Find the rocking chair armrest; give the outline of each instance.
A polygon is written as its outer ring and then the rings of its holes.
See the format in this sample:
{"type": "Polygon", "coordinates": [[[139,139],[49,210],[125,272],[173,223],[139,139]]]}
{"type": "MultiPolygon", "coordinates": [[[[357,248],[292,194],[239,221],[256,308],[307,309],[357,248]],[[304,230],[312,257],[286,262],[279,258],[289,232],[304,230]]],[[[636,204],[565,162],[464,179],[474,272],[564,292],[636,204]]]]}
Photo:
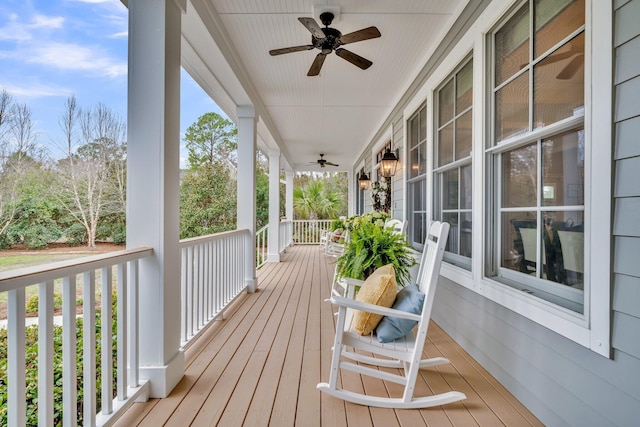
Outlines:
{"type": "Polygon", "coordinates": [[[364,284],[364,280],[355,279],[346,277],[342,277],[341,280],[347,287],[347,288],[352,287],[361,286],[364,284]]]}
{"type": "Polygon", "coordinates": [[[337,295],[333,295],[330,300],[331,303],[339,306],[381,315],[391,317],[413,320],[418,322],[421,320],[421,316],[419,315],[403,311],[362,302],[353,299],[342,297],[337,295]]]}

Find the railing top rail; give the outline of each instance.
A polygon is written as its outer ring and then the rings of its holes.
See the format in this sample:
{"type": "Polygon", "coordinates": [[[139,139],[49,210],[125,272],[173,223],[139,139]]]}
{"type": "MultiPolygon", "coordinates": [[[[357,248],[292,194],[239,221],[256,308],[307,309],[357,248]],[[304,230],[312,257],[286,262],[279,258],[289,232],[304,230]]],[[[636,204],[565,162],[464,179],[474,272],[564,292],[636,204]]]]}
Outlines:
{"type": "Polygon", "coordinates": [[[270,224],[268,224],[264,226],[257,231],[256,230],[256,234],[259,234],[264,231],[268,229],[269,225],[270,224]]]}
{"type": "Polygon", "coordinates": [[[84,272],[114,265],[145,257],[152,254],[154,248],[148,247],[137,247],[139,248],[129,249],[109,253],[83,257],[31,267],[23,268],[0,273],[0,292],[9,291],[55,279],[70,276],[84,272]]]}
{"type": "Polygon", "coordinates": [[[225,238],[234,236],[236,235],[249,234],[249,229],[243,228],[229,231],[212,234],[204,236],[201,236],[185,239],[180,240],[179,245],[180,249],[196,244],[225,239],[225,238]]]}

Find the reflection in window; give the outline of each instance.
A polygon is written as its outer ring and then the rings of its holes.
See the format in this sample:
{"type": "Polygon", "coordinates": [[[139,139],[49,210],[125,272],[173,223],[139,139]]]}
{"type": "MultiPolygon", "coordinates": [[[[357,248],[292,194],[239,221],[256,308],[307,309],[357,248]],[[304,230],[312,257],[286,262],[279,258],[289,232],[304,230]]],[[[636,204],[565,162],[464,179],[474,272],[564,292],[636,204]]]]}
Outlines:
{"type": "Polygon", "coordinates": [[[473,61],[469,60],[447,79],[438,93],[438,127],[437,140],[434,145],[437,155],[437,167],[435,171],[436,198],[434,218],[450,223],[450,230],[444,257],[447,262],[469,269],[471,268],[472,242],[472,216],[471,205],[472,183],[471,153],[472,145],[472,107],[473,61]]]}
{"type": "Polygon", "coordinates": [[[579,128],[502,154],[502,174],[503,190],[501,198],[501,267],[537,278],[583,290],[584,283],[584,130],[579,128]]]}
{"type": "Polygon", "coordinates": [[[423,246],[426,233],[426,156],[426,106],[422,106],[407,122],[408,133],[407,134],[409,151],[408,156],[408,179],[407,183],[408,209],[408,215],[409,221],[407,235],[409,239],[409,243],[416,249],[421,250],[423,246]]]}
{"type": "Polygon", "coordinates": [[[487,260],[486,269],[488,276],[521,290],[578,312],[584,312],[584,222],[585,218],[584,195],[584,100],[585,0],[529,0],[513,13],[493,35],[493,140],[490,148],[500,148],[490,153],[490,175],[495,182],[494,203],[490,204],[489,218],[494,218],[494,237],[485,243],[494,257],[487,260]],[[545,136],[540,139],[531,135],[534,130],[545,136]],[[554,132],[552,125],[561,130],[554,132]]]}

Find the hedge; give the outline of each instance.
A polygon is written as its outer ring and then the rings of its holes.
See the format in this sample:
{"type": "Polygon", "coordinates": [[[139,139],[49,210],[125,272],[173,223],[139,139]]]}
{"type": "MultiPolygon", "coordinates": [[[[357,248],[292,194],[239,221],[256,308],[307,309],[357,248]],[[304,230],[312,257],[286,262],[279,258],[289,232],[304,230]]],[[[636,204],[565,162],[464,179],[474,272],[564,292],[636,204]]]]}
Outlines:
{"type": "MultiPolygon", "coordinates": [[[[38,397],[37,379],[38,325],[26,326],[26,425],[33,426],[37,425],[38,397]]],[[[62,369],[62,326],[54,325],[54,422],[54,426],[62,426],[63,407],[62,400],[62,386],[63,382],[62,369]]],[[[0,329],[0,427],[8,426],[7,389],[7,329],[0,329]]],[[[77,318],[76,331],[77,413],[77,425],[83,425],[83,380],[82,376],[83,368],[82,346],[83,336],[83,318],[77,318]]],[[[96,399],[97,409],[101,407],[101,325],[101,311],[96,309],[96,377],[95,381],[97,393],[96,399]]],[[[117,344],[116,339],[117,321],[114,315],[112,327],[113,346],[112,350],[113,364],[113,393],[112,397],[116,397],[117,353],[117,344]]],[[[112,312],[116,313],[116,296],[114,292],[112,312]]]]}

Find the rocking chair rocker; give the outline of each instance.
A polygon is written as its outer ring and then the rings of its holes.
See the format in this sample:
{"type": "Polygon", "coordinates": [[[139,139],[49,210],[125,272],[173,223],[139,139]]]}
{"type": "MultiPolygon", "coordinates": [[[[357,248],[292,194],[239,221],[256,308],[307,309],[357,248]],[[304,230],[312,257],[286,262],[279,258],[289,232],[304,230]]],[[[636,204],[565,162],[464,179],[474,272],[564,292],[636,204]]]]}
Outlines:
{"type": "Polygon", "coordinates": [[[329,382],[316,385],[319,390],[335,397],[361,405],[402,409],[431,407],[458,401],[467,398],[463,393],[455,391],[424,397],[414,397],[414,388],[419,369],[449,363],[448,359],[441,357],[421,360],[443,254],[447,239],[449,227],[448,223],[434,222],[430,227],[423,253],[416,286],[425,294],[421,315],[365,303],[350,298],[353,294],[353,287],[362,285],[362,281],[345,279],[347,288],[342,295],[336,288],[329,302],[338,306],[336,333],[329,382]],[[351,330],[351,322],[354,309],[386,316],[417,321],[417,337],[410,331],[403,337],[388,343],[380,343],[374,333],[364,337],[351,330]],[[350,391],[338,387],[338,376],[341,369],[404,385],[403,397],[389,397],[371,396],[350,391]],[[404,375],[396,374],[363,365],[363,363],[374,366],[403,369],[404,375]],[[385,357],[379,358],[361,354],[364,352],[385,357]],[[344,359],[349,359],[361,364],[354,363],[344,359]]]}

